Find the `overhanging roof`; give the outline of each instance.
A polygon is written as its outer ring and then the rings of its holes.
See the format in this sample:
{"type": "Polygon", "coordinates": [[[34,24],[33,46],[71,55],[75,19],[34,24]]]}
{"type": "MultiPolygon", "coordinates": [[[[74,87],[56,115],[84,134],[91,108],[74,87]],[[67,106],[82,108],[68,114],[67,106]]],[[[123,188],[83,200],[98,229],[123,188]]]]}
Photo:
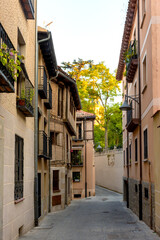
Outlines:
{"type": "Polygon", "coordinates": [[[38,27],[38,41],[41,40],[48,38],[50,34],[50,38],[46,41],[39,43],[41,51],[42,51],[43,58],[45,62],[49,75],[49,77],[55,77],[57,69],[57,62],[54,48],[53,43],[52,36],[51,32],[47,31],[47,30],[40,27],[38,27]]]}
{"type": "Polygon", "coordinates": [[[137,0],[129,0],[127,13],[126,18],[124,29],[124,31],[122,41],[120,54],[118,67],[116,77],[117,80],[121,81],[123,77],[124,65],[125,67],[124,57],[125,53],[128,48],[130,39],[130,36],[133,24],[134,16],[135,16],[136,4],[137,0]]]}
{"type": "Polygon", "coordinates": [[[58,68],[58,73],[57,80],[61,81],[70,86],[70,87],[74,101],[75,105],[77,110],[80,110],[82,108],[80,99],[77,86],[76,81],[72,78],[65,72],[59,67],[58,68]]]}

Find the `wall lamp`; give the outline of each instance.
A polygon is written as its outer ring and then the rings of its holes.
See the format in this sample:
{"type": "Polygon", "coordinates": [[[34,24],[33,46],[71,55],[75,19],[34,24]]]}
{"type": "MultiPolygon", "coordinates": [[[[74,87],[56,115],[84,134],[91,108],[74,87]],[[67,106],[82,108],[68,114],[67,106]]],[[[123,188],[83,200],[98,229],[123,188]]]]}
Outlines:
{"type": "Polygon", "coordinates": [[[128,98],[131,99],[139,104],[139,96],[131,96],[125,95],[125,100],[121,107],[120,108],[121,111],[128,111],[132,109],[132,108],[128,103],[128,98]]]}

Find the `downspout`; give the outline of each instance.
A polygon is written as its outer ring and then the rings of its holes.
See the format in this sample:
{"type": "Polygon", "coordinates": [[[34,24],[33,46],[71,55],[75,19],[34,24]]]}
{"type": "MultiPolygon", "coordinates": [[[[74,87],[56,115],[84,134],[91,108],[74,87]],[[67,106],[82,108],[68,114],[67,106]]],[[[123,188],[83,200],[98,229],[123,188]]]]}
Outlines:
{"type": "MultiPolygon", "coordinates": [[[[127,208],[129,208],[129,133],[127,129],[127,155],[126,153],[127,157],[127,195],[126,193],[127,197],[127,208]]],[[[128,81],[126,84],[127,90],[126,92],[127,94],[128,97],[128,81]]],[[[127,100],[128,102],[128,99],[127,100]]]]}
{"type": "MultiPolygon", "coordinates": [[[[49,212],[51,212],[51,160],[49,155],[49,212]]],[[[48,112],[48,118],[49,122],[48,123],[48,127],[49,141],[49,146],[48,150],[50,151],[50,109],[48,112]]]]}
{"type": "Polygon", "coordinates": [[[140,120],[139,127],[139,140],[140,156],[140,173],[139,190],[139,220],[142,220],[143,213],[142,208],[142,134],[141,130],[142,132],[141,125],[141,77],[140,60],[140,21],[139,4],[139,0],[137,0],[137,10],[138,16],[137,21],[138,19],[138,71],[139,87],[139,122],[140,120]]]}
{"type": "Polygon", "coordinates": [[[38,42],[37,31],[37,0],[36,2],[35,20],[35,44],[36,42],[35,51],[35,101],[34,118],[34,218],[35,226],[38,226],[38,170],[37,172],[38,168],[38,45],[37,40],[38,42]]]}
{"type": "Polygon", "coordinates": [[[85,146],[85,196],[87,199],[87,153],[86,140],[87,142],[86,137],[86,117],[84,120],[84,132],[85,146]]]}
{"type": "Polygon", "coordinates": [[[36,60],[35,79],[35,103],[34,120],[34,178],[35,176],[34,183],[34,203],[35,221],[35,226],[38,226],[38,51],[39,43],[41,43],[49,40],[50,38],[50,32],[48,33],[48,37],[39,41],[38,40],[37,15],[37,0],[36,3],[36,18],[35,16],[36,22],[35,32],[36,40],[36,51],[35,53],[36,57],[35,62],[36,60]]]}

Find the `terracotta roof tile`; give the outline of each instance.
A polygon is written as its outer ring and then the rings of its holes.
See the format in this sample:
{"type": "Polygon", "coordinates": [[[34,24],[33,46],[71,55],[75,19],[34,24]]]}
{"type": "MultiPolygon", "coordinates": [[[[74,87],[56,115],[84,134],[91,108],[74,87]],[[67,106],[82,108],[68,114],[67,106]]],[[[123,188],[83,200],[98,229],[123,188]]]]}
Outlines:
{"type": "Polygon", "coordinates": [[[118,67],[117,72],[116,79],[118,80],[122,80],[125,63],[124,60],[124,55],[127,49],[128,49],[132,27],[135,14],[136,6],[136,1],[138,0],[129,0],[127,13],[126,18],[124,29],[124,31],[122,41],[120,54],[118,67]]]}
{"type": "Polygon", "coordinates": [[[78,114],[76,116],[80,118],[82,118],[85,117],[83,118],[87,117],[91,117],[95,118],[96,116],[92,113],[86,112],[82,110],[80,110],[76,112],[78,114]]]}

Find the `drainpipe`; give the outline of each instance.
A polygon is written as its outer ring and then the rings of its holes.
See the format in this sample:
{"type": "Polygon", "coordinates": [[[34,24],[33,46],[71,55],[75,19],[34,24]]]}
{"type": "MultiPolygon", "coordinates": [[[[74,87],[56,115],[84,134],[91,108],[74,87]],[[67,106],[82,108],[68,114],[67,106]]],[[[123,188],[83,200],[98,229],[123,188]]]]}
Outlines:
{"type": "Polygon", "coordinates": [[[36,3],[35,20],[35,40],[36,44],[35,49],[35,100],[34,117],[34,213],[35,217],[34,222],[35,220],[35,226],[38,226],[38,170],[37,172],[38,166],[37,168],[38,160],[38,46],[37,39],[38,41],[37,34],[37,0],[36,3]]]}
{"type": "MultiPolygon", "coordinates": [[[[51,171],[50,173],[51,169],[51,160],[49,157],[49,212],[51,212],[51,171]]],[[[49,141],[49,146],[48,150],[50,151],[50,109],[48,112],[48,127],[49,141]]]]}
{"type": "Polygon", "coordinates": [[[138,25],[138,71],[139,87],[139,121],[140,119],[139,128],[139,141],[140,157],[140,173],[139,190],[139,220],[142,220],[143,213],[142,208],[142,137],[141,120],[141,77],[140,60],[140,21],[139,4],[139,0],[137,0],[137,9],[138,19],[137,17],[138,25]]]}
{"type": "Polygon", "coordinates": [[[85,196],[87,199],[87,154],[86,139],[86,117],[84,120],[84,132],[85,146],[85,196]]]}
{"type": "MultiPolygon", "coordinates": [[[[129,208],[129,133],[127,129],[127,195],[126,193],[127,197],[127,208],[129,208]]],[[[128,95],[128,81],[126,84],[127,92],[126,90],[127,93],[127,97],[128,95]]],[[[128,102],[128,99],[127,100],[128,102]]]]}
{"type": "Polygon", "coordinates": [[[39,41],[38,40],[38,36],[37,19],[37,0],[36,2],[36,14],[35,19],[36,25],[35,29],[36,43],[36,50],[35,55],[36,59],[35,60],[36,64],[35,75],[35,102],[34,119],[34,179],[34,204],[35,222],[35,226],[38,226],[38,51],[39,43],[41,43],[49,40],[50,38],[50,32],[48,33],[48,37],[39,41]]]}

